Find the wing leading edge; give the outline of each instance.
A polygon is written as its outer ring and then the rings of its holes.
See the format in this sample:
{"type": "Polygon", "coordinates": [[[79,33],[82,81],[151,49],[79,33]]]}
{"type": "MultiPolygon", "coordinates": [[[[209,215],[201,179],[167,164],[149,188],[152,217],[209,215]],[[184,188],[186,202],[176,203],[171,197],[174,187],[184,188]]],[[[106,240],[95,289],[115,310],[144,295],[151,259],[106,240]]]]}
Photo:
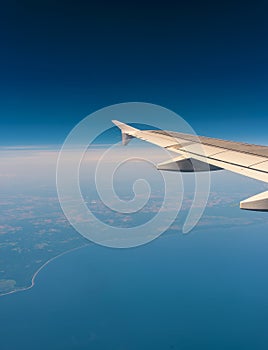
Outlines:
{"type": "MultiPolygon", "coordinates": [[[[268,183],[268,147],[229,141],[205,137],[198,137],[194,135],[158,130],[141,130],[115,120],[112,122],[121,129],[123,145],[125,145],[133,138],[137,138],[151,143],[167,149],[173,152],[180,154],[180,156],[166,162],[157,165],[157,169],[163,170],[187,172],[210,171],[224,169],[255,179],[268,183]]],[[[268,191],[267,191],[240,202],[240,209],[263,211],[268,211],[268,191]]]]}

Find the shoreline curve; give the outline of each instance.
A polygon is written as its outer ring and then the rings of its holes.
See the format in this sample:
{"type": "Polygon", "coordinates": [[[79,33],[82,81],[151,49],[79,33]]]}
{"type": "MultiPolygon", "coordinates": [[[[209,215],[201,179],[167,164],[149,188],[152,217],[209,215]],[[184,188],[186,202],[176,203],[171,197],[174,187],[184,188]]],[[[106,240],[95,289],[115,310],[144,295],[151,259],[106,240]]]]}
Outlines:
{"type": "Polygon", "coordinates": [[[32,289],[35,285],[35,280],[39,273],[40,272],[48,265],[55,260],[61,257],[62,256],[72,252],[86,247],[92,244],[90,243],[89,243],[81,246],[70,249],[55,256],[48,260],[36,270],[36,271],[33,275],[32,279],[31,280],[31,285],[27,287],[18,288],[2,294],[0,294],[0,298],[4,296],[9,295],[20,292],[26,291],[32,289]]]}

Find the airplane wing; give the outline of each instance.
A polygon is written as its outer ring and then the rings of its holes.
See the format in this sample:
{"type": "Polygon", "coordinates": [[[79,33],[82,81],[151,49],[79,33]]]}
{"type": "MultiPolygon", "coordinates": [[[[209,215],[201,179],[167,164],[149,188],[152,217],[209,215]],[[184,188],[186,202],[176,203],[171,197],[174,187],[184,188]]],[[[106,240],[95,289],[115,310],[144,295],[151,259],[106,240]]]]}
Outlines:
{"type": "MultiPolygon", "coordinates": [[[[125,145],[133,138],[137,138],[170,150],[181,155],[166,162],[158,164],[157,168],[160,170],[179,171],[184,172],[212,171],[224,169],[255,179],[268,183],[268,147],[236,142],[204,137],[198,137],[194,135],[162,130],[141,130],[115,120],[112,122],[121,129],[123,145],[125,145]]],[[[268,191],[266,191],[240,202],[240,209],[262,211],[268,211],[268,191]]]]}

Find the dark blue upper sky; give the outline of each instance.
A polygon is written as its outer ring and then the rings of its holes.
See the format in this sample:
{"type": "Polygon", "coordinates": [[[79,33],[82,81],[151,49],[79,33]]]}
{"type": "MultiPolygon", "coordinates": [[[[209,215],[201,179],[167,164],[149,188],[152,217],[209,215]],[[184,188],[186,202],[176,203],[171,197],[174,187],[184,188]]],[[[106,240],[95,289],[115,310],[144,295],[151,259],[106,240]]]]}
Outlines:
{"type": "Polygon", "coordinates": [[[0,18],[1,51],[0,62],[1,75],[0,96],[1,130],[0,134],[1,144],[61,143],[70,129],[81,119],[95,110],[110,104],[131,101],[144,101],[162,105],[175,111],[187,120],[199,134],[255,142],[265,143],[268,123],[268,67],[268,33],[267,16],[268,6],[266,1],[194,1],[153,3],[146,2],[62,1],[12,1],[1,5],[0,18]]]}

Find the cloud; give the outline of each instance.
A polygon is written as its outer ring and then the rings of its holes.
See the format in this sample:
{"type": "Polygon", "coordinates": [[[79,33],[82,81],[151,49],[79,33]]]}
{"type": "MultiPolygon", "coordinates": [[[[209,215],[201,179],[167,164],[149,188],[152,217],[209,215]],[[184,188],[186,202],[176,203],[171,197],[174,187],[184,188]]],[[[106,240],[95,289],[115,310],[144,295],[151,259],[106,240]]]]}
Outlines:
{"type": "Polygon", "coordinates": [[[14,233],[22,230],[23,228],[20,226],[13,226],[6,224],[2,224],[4,225],[0,225],[0,235],[3,234],[14,233]]]}

